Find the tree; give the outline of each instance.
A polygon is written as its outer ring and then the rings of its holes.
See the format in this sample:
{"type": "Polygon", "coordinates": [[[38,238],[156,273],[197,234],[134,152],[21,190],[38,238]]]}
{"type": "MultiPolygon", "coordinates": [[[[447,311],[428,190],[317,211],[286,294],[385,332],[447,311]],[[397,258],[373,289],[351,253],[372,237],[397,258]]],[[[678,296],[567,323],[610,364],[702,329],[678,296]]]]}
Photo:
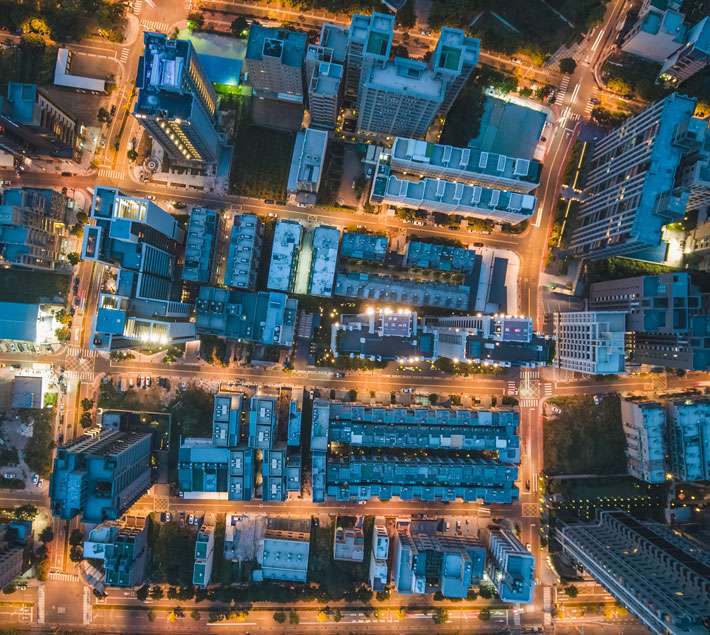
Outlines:
{"type": "Polygon", "coordinates": [[[145,601],[148,597],[150,589],[149,584],[143,584],[136,592],[136,598],[141,601],[145,601]]]}
{"type": "Polygon", "coordinates": [[[610,78],[607,82],[607,88],[611,91],[623,95],[632,95],[633,91],[632,86],[626,81],[620,78],[610,78]]]}
{"type": "Polygon", "coordinates": [[[36,576],[38,580],[43,582],[47,580],[50,567],[48,558],[44,558],[36,564],[36,576]]]}
{"type": "Polygon", "coordinates": [[[80,422],[81,426],[85,429],[89,428],[93,426],[93,418],[90,412],[83,412],[80,418],[80,422]]]}
{"type": "Polygon", "coordinates": [[[249,25],[247,19],[243,16],[237,16],[232,22],[230,28],[232,34],[237,37],[241,39],[245,39],[248,35],[249,25]]]}
{"type": "Polygon", "coordinates": [[[88,411],[92,409],[94,406],[94,400],[87,398],[85,398],[81,400],[81,406],[84,411],[88,411]]]}
{"type": "Polygon", "coordinates": [[[97,116],[97,120],[100,122],[104,123],[109,121],[110,119],[110,114],[108,110],[103,107],[101,107],[98,111],[97,116]]]}
{"type": "Polygon", "coordinates": [[[435,624],[443,624],[447,622],[448,618],[448,613],[447,609],[441,608],[435,608],[432,614],[432,619],[435,624]]]}
{"type": "Polygon", "coordinates": [[[567,596],[571,598],[576,598],[578,595],[578,591],[577,587],[573,585],[570,585],[566,587],[565,586],[564,591],[567,596]]]}
{"type": "Polygon", "coordinates": [[[31,504],[26,504],[15,508],[14,513],[14,517],[18,520],[29,521],[33,521],[36,517],[38,513],[38,508],[31,504]]]}
{"type": "Polygon", "coordinates": [[[333,621],[337,623],[341,621],[342,619],[342,613],[340,609],[336,607],[333,611],[332,616],[333,621]]]}
{"type": "Polygon", "coordinates": [[[164,597],[164,593],[163,588],[159,585],[154,585],[150,590],[150,595],[151,599],[155,600],[159,600],[164,597]]]}
{"type": "Polygon", "coordinates": [[[168,589],[167,594],[167,598],[170,599],[176,599],[177,597],[177,588],[174,586],[170,586],[168,589]]]}
{"type": "Polygon", "coordinates": [[[138,157],[138,153],[135,149],[131,148],[131,149],[127,151],[127,158],[131,161],[135,161],[138,157]]]}
{"type": "Polygon", "coordinates": [[[87,214],[82,211],[80,211],[76,213],[76,219],[77,223],[84,224],[87,222],[88,218],[87,214]]]}
{"type": "Polygon", "coordinates": [[[70,252],[67,256],[67,260],[72,266],[76,266],[80,261],[80,256],[78,253],[74,252],[70,252]]]}
{"type": "Polygon", "coordinates": [[[55,336],[59,342],[68,342],[71,336],[71,330],[67,327],[61,327],[55,330],[55,336]]]}
{"type": "Polygon", "coordinates": [[[153,609],[149,609],[147,612],[147,617],[150,622],[151,622],[155,621],[156,617],[155,611],[153,609]]]}
{"type": "Polygon", "coordinates": [[[70,560],[75,563],[81,561],[83,557],[83,548],[80,546],[73,546],[70,550],[70,560]]]}
{"type": "Polygon", "coordinates": [[[393,51],[393,55],[397,57],[407,58],[409,57],[409,53],[408,49],[405,45],[400,43],[394,47],[393,51]]]}
{"type": "Polygon", "coordinates": [[[429,400],[432,405],[435,405],[438,401],[438,395],[435,393],[431,393],[429,396],[429,400]]]}
{"type": "Polygon", "coordinates": [[[192,609],[190,613],[191,618],[196,621],[200,621],[200,611],[196,609],[192,609]]]}
{"type": "Polygon", "coordinates": [[[202,28],[204,24],[204,16],[201,12],[193,11],[188,15],[187,20],[188,24],[188,28],[192,30],[198,29],[198,30],[202,28]]]}
{"type": "Polygon", "coordinates": [[[39,537],[40,541],[46,544],[52,541],[54,537],[53,531],[51,526],[47,526],[40,532],[39,537]]]}
{"type": "Polygon", "coordinates": [[[574,73],[576,68],[576,62],[573,58],[564,58],[560,60],[559,64],[560,72],[566,74],[570,75],[574,73]]]}
{"type": "Polygon", "coordinates": [[[493,596],[493,591],[491,587],[482,585],[479,589],[479,594],[481,598],[487,599],[491,599],[493,596]]]}
{"type": "Polygon", "coordinates": [[[490,610],[491,609],[486,608],[482,608],[479,612],[478,616],[479,620],[486,621],[490,620],[491,615],[490,610]]]}
{"type": "Polygon", "coordinates": [[[297,611],[293,610],[290,610],[288,618],[289,618],[289,623],[293,625],[296,625],[300,623],[300,619],[298,614],[297,611]]]}
{"type": "Polygon", "coordinates": [[[284,611],[278,611],[273,613],[273,617],[274,621],[280,624],[282,624],[286,621],[287,617],[284,611]]]}
{"type": "Polygon", "coordinates": [[[2,588],[2,593],[8,595],[14,593],[17,589],[16,585],[12,582],[10,582],[2,588]]]}

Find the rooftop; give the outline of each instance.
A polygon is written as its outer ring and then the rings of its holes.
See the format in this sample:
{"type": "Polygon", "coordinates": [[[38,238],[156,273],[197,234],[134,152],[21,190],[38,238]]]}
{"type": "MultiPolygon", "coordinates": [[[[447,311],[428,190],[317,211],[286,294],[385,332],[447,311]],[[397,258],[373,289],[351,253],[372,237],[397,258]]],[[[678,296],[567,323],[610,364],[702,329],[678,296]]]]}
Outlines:
{"type": "Polygon", "coordinates": [[[305,54],[307,39],[307,33],[279,28],[270,28],[262,26],[256,22],[252,22],[249,32],[246,54],[246,59],[262,60],[265,56],[279,58],[284,65],[298,68],[302,66],[305,54]]]}
{"type": "Polygon", "coordinates": [[[281,220],[276,225],[274,235],[267,284],[267,288],[279,291],[290,291],[294,271],[297,264],[298,254],[301,244],[303,230],[301,225],[295,221],[281,220]]]}
{"type": "Polygon", "coordinates": [[[339,231],[336,227],[320,226],[313,231],[311,269],[310,273],[309,294],[330,297],[333,291],[333,285],[337,261],[339,238],[339,231]]]}
{"type": "Polygon", "coordinates": [[[445,87],[443,81],[437,78],[425,63],[417,60],[395,57],[392,63],[373,66],[365,83],[372,88],[414,96],[434,101],[442,99],[445,87]]]}

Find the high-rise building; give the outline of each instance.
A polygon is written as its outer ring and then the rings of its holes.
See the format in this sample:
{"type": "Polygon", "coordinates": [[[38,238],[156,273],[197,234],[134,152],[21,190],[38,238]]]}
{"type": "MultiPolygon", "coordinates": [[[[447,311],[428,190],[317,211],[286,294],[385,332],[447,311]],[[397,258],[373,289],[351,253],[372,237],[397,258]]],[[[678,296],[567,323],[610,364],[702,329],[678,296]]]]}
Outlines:
{"type": "Polygon", "coordinates": [[[440,114],[445,117],[479,60],[480,54],[480,39],[467,37],[462,29],[443,27],[440,32],[440,36],[431,60],[432,68],[435,74],[445,80],[446,87],[444,98],[440,108],[440,114]]]}
{"type": "Polygon", "coordinates": [[[59,263],[62,240],[66,233],[67,196],[49,189],[21,188],[8,188],[0,193],[0,264],[47,270],[54,269],[59,263]]]}
{"type": "Polygon", "coordinates": [[[703,69],[710,63],[710,17],[706,16],[689,30],[686,40],[666,60],[661,70],[659,77],[662,81],[677,85],[703,69]]]}
{"type": "Polygon", "coordinates": [[[112,520],[103,522],[92,529],[83,544],[83,554],[86,559],[103,561],[104,581],[105,586],[128,587],[134,587],[142,584],[146,574],[149,559],[148,528],[144,518],[140,526],[134,526],[112,520]]]}
{"type": "Polygon", "coordinates": [[[676,480],[696,482],[710,480],[710,400],[697,398],[696,399],[673,399],[668,401],[668,429],[671,464],[671,472],[676,480]]]}
{"type": "Polygon", "coordinates": [[[626,316],[625,312],[603,311],[578,311],[578,312],[554,313],[554,333],[556,340],[556,356],[553,363],[556,367],[567,370],[592,374],[613,374],[623,372],[625,368],[625,344],[626,316]]]}
{"type": "Polygon", "coordinates": [[[93,334],[92,347],[105,351],[132,346],[141,342],[164,344],[190,341],[195,338],[195,325],[189,321],[192,311],[192,304],[183,302],[177,262],[179,248],[184,240],[184,233],[175,218],[148,200],[129,196],[113,188],[97,187],[93,198],[91,215],[96,225],[85,225],[82,258],[99,262],[108,266],[109,272],[99,296],[98,309],[92,325],[93,334]]]}
{"type": "Polygon", "coordinates": [[[321,62],[315,66],[308,82],[308,86],[310,121],[312,127],[331,130],[336,127],[339,109],[339,99],[343,74],[343,69],[342,65],[329,62],[321,62]]]}
{"type": "Polygon", "coordinates": [[[621,404],[621,410],[623,430],[626,438],[626,452],[628,473],[635,478],[650,483],[664,483],[666,473],[666,413],[663,404],[633,399],[622,399],[621,404]]]}
{"type": "Polygon", "coordinates": [[[139,63],[136,81],[138,96],[133,113],[136,118],[162,148],[171,161],[192,163],[217,162],[220,146],[220,136],[216,128],[217,96],[212,85],[199,62],[198,56],[189,40],[173,39],[164,34],[147,32],[144,35],[144,54],[139,63]]]}
{"type": "Polygon", "coordinates": [[[150,460],[152,436],[149,432],[104,430],[94,435],[85,435],[57,449],[50,484],[50,497],[52,513],[68,521],[79,514],[86,523],[98,523],[119,518],[133,502],[143,495],[150,485],[151,479],[150,460]]]}
{"type": "Polygon", "coordinates": [[[695,99],[674,93],[627,120],[594,144],[586,166],[588,172],[584,187],[587,196],[581,204],[568,246],[571,253],[582,258],[598,259],[618,255],[625,255],[659,262],[665,259],[666,245],[661,239],[661,230],[663,226],[683,218],[689,196],[686,188],[676,188],[676,181],[683,159],[688,153],[688,132],[695,106],[695,99]]]}
{"type": "Polygon", "coordinates": [[[486,562],[486,568],[488,576],[493,582],[499,597],[503,602],[526,603],[532,602],[535,583],[535,558],[520,542],[511,530],[502,528],[490,528],[483,531],[483,538],[489,552],[489,556],[486,562]]]}
{"type": "Polygon", "coordinates": [[[645,0],[640,8],[638,18],[636,22],[625,37],[622,47],[623,51],[658,63],[662,63],[685,42],[687,28],[684,22],[685,15],[679,11],[683,3],[678,0],[645,0]]]}
{"type": "Polygon", "coordinates": [[[324,168],[328,139],[328,132],[311,128],[299,130],[296,136],[287,183],[287,191],[291,202],[295,203],[300,207],[314,206],[315,204],[324,168]]]}
{"type": "Polygon", "coordinates": [[[249,31],[245,60],[248,79],[257,97],[303,104],[303,65],[306,51],[307,33],[279,28],[266,28],[253,21],[249,31]]]}
{"type": "Polygon", "coordinates": [[[224,285],[240,289],[253,289],[256,283],[263,241],[263,224],[256,214],[234,214],[228,253],[224,274],[224,285]]]}
{"type": "Polygon", "coordinates": [[[641,521],[622,511],[600,511],[597,522],[560,524],[557,530],[557,538],[565,554],[576,562],[611,593],[655,635],[699,635],[707,632],[710,609],[710,554],[701,544],[673,529],[655,522],[641,521]]]}
{"type": "Polygon", "coordinates": [[[385,62],[389,59],[393,38],[395,17],[390,15],[375,12],[371,15],[365,15],[357,14],[353,15],[348,33],[345,75],[345,91],[347,96],[354,98],[359,94],[363,71],[375,62],[385,62]]]}

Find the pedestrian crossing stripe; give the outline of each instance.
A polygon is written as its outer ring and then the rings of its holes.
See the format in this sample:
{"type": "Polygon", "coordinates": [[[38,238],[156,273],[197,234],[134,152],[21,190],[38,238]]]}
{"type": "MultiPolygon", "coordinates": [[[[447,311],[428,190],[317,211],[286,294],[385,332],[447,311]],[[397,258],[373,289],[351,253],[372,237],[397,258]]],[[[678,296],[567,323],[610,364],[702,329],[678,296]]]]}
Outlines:
{"type": "Polygon", "coordinates": [[[92,358],[96,358],[98,354],[97,350],[79,347],[75,345],[69,345],[67,348],[67,353],[72,356],[79,357],[86,359],[92,358]]]}
{"type": "Polygon", "coordinates": [[[566,74],[561,81],[555,100],[555,104],[560,105],[563,101],[567,91],[568,86],[570,81],[570,77],[566,74]]]}
{"type": "Polygon", "coordinates": [[[129,49],[127,48],[123,48],[121,52],[120,57],[119,59],[121,63],[125,63],[128,59],[129,55],[129,49]]]}
{"type": "Polygon", "coordinates": [[[99,176],[105,177],[117,180],[121,180],[125,177],[125,173],[122,171],[102,168],[97,171],[99,176]]]}
{"type": "Polygon", "coordinates": [[[167,32],[171,26],[169,24],[151,20],[145,20],[140,22],[145,31],[152,31],[168,33],[167,32]]]}
{"type": "Polygon", "coordinates": [[[143,5],[143,0],[134,0],[133,4],[132,11],[135,15],[139,15],[141,13],[143,5]]]}
{"type": "Polygon", "coordinates": [[[548,396],[553,394],[553,388],[552,384],[548,383],[547,382],[544,386],[544,390],[546,395],[548,396]]]}

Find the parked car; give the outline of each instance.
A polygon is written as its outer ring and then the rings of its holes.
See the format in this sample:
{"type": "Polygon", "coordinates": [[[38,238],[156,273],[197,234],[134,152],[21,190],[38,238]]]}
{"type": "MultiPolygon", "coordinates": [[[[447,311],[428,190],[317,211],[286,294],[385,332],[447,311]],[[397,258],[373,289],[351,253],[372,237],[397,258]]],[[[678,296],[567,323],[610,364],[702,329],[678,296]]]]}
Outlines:
{"type": "Polygon", "coordinates": [[[337,371],[334,376],[338,379],[341,379],[345,377],[345,373],[341,371],[337,371]]]}
{"type": "Polygon", "coordinates": [[[189,525],[193,525],[195,521],[195,517],[193,513],[190,513],[187,521],[189,525]]]}

